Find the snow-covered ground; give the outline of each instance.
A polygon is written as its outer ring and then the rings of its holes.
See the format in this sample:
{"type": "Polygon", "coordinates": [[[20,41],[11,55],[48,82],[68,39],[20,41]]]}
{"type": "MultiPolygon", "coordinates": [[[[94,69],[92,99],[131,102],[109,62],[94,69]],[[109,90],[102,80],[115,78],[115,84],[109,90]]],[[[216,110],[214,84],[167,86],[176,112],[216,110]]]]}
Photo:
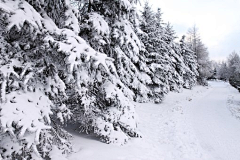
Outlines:
{"type": "Polygon", "coordinates": [[[133,139],[127,144],[123,146],[109,145],[101,142],[89,135],[81,135],[75,132],[72,132],[74,136],[73,143],[74,153],[67,158],[70,160],[240,160],[240,94],[237,90],[233,88],[227,83],[219,81],[217,82],[209,82],[210,86],[208,87],[197,86],[192,90],[183,90],[182,93],[170,93],[161,104],[142,104],[136,103],[136,107],[139,118],[139,129],[142,134],[142,138],[133,139]]]}

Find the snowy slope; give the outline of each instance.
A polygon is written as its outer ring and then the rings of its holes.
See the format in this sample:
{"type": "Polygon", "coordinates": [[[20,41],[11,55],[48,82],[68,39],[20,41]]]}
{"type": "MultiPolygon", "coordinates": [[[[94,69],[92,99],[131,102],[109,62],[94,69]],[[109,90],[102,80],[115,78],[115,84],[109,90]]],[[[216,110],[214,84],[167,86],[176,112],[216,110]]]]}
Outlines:
{"type": "Polygon", "coordinates": [[[81,159],[92,160],[173,160],[240,160],[240,140],[239,136],[240,130],[240,122],[238,111],[240,111],[238,107],[240,102],[239,93],[227,83],[223,82],[210,82],[210,87],[204,87],[198,86],[191,90],[183,90],[182,93],[170,93],[163,102],[162,104],[136,104],[140,123],[139,128],[142,133],[142,139],[134,139],[124,146],[108,145],[100,142],[93,138],[93,136],[85,135],[81,135],[72,131],[74,135],[73,143],[74,153],[67,158],[70,160],[77,160],[81,159]]]}

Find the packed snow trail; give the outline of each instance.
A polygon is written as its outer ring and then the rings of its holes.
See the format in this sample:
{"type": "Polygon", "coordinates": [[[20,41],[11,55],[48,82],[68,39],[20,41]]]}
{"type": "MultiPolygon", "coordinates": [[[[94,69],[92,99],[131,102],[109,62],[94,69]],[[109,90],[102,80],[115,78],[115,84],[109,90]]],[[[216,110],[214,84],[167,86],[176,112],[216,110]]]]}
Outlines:
{"type": "Polygon", "coordinates": [[[228,83],[222,82],[211,82],[209,87],[196,86],[193,90],[184,90],[180,93],[170,93],[161,104],[142,104],[136,103],[136,107],[139,118],[139,129],[142,134],[142,138],[134,139],[124,146],[110,145],[99,142],[97,139],[90,135],[81,135],[75,132],[72,132],[74,136],[73,145],[74,153],[67,158],[70,160],[141,160],[240,160],[240,140],[239,136],[240,130],[240,93],[235,89],[231,87],[228,83]]]}
{"type": "MultiPolygon", "coordinates": [[[[211,87],[210,91],[205,96],[198,100],[190,104],[191,108],[189,114],[192,117],[188,119],[191,120],[194,130],[202,147],[208,154],[212,155],[213,159],[220,160],[240,160],[240,121],[233,117],[229,109],[229,104],[230,106],[229,100],[235,96],[233,95],[240,97],[240,93],[237,92],[237,90],[229,86],[229,84],[221,82],[218,83],[214,82],[210,82],[211,87]],[[235,92],[237,94],[232,94],[235,92]]],[[[240,102],[239,97],[237,102],[240,102]]]]}

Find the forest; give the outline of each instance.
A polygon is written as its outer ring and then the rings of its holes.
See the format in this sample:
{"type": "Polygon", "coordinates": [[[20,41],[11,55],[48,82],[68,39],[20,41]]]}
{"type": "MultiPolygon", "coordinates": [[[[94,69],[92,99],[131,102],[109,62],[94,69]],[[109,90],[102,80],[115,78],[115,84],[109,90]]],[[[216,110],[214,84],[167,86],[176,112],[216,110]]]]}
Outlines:
{"type": "Polygon", "coordinates": [[[191,90],[195,85],[202,85],[207,86],[207,79],[219,79],[230,82],[236,88],[240,87],[240,56],[235,52],[231,53],[227,61],[219,63],[210,61],[207,47],[201,39],[197,26],[193,25],[186,34],[178,38],[170,22],[163,21],[161,9],[154,10],[147,1],[141,4],[143,8],[141,12],[137,6],[140,2],[136,0],[36,0],[0,0],[0,133],[0,159],[52,159],[52,152],[67,155],[72,153],[71,135],[65,126],[73,126],[82,132],[95,135],[103,143],[124,145],[134,138],[142,138],[141,133],[138,128],[139,123],[138,116],[135,110],[135,102],[142,103],[161,103],[169,92],[180,92],[183,88],[191,90]]]}

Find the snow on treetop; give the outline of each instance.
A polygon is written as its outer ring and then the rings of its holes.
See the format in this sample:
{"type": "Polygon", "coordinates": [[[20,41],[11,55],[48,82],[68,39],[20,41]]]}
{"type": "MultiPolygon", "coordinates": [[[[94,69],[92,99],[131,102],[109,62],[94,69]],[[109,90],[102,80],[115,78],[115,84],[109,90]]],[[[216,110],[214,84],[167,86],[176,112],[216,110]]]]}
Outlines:
{"type": "Polygon", "coordinates": [[[109,27],[107,23],[103,18],[102,16],[94,12],[92,12],[89,16],[89,21],[91,21],[93,25],[93,27],[97,32],[98,34],[103,35],[109,35],[110,31],[109,32],[109,27]]]}
{"type": "Polygon", "coordinates": [[[17,0],[16,1],[6,1],[4,2],[0,1],[0,9],[9,14],[9,21],[8,28],[9,30],[13,27],[15,26],[20,30],[25,22],[27,22],[33,26],[36,29],[40,30],[41,27],[42,29],[41,17],[39,13],[28,3],[24,1],[17,0]],[[17,3],[15,2],[17,1],[17,3]]]}

